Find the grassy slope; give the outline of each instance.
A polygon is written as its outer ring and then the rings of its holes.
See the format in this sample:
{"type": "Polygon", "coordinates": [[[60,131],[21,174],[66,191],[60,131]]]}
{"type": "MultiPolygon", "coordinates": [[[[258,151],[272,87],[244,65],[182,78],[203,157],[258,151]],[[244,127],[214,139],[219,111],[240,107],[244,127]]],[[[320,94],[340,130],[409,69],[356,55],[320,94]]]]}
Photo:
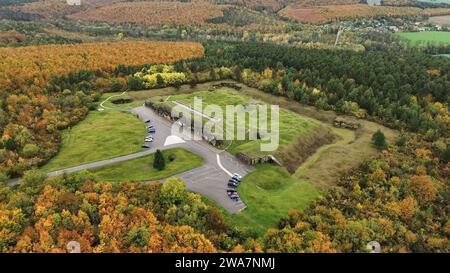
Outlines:
{"type": "Polygon", "coordinates": [[[296,179],[290,176],[288,172],[283,168],[267,164],[257,166],[257,170],[244,178],[238,190],[241,197],[248,207],[243,211],[237,214],[229,215],[230,221],[238,226],[250,228],[259,234],[263,234],[268,228],[275,227],[280,218],[287,215],[290,210],[295,209],[301,210],[307,207],[311,201],[320,196],[319,190],[310,183],[296,179]]]}
{"type": "Polygon", "coordinates": [[[166,169],[159,171],[153,168],[154,154],[148,156],[127,161],[94,169],[91,172],[96,174],[100,179],[113,182],[130,180],[133,181],[150,181],[165,178],[193,169],[202,165],[204,161],[200,156],[186,150],[178,148],[167,150],[162,152],[166,160],[166,169]],[[175,154],[175,161],[170,162],[168,158],[170,154],[175,154]]]}
{"type": "MultiPolygon", "coordinates": [[[[252,229],[262,235],[269,227],[275,227],[280,217],[285,216],[291,209],[304,209],[309,203],[320,195],[319,190],[310,183],[299,180],[290,176],[286,169],[267,164],[257,166],[257,170],[245,178],[238,190],[241,197],[248,207],[240,213],[231,215],[227,214],[231,222],[235,225],[252,229]]],[[[207,91],[196,92],[187,94],[172,95],[169,99],[178,101],[189,105],[193,105],[194,96],[201,96],[203,101],[203,108],[210,104],[217,104],[223,108],[227,105],[245,104],[257,101],[236,91],[228,89],[218,89],[213,92],[207,91]]],[[[318,121],[301,116],[293,112],[284,109],[280,109],[280,147],[286,146],[294,141],[309,130],[320,124],[318,121]]],[[[260,146],[260,141],[234,141],[229,148],[230,153],[245,152],[252,155],[256,155],[260,146]]]]}
{"type": "MultiPolygon", "coordinates": [[[[193,105],[194,96],[202,97],[203,104],[203,108],[210,104],[216,104],[220,106],[224,109],[226,105],[244,105],[251,102],[258,103],[251,98],[241,94],[237,91],[225,88],[216,90],[213,92],[207,91],[171,96],[170,100],[175,100],[186,104],[193,105]]],[[[293,142],[309,130],[319,125],[319,122],[299,115],[293,112],[284,109],[280,109],[280,145],[279,149],[293,142]]],[[[254,141],[233,141],[228,150],[230,153],[235,154],[239,152],[243,152],[252,156],[257,156],[267,154],[274,154],[274,152],[261,152],[260,149],[261,140],[256,140],[254,141]]],[[[270,118],[268,121],[268,126],[270,126],[270,118]]],[[[227,128],[224,124],[224,130],[227,128]]]]}
{"type": "Polygon", "coordinates": [[[62,146],[58,155],[43,167],[43,171],[50,171],[57,170],[97,161],[140,151],[142,142],[146,135],[145,127],[143,123],[131,114],[118,111],[111,111],[107,110],[102,112],[96,111],[91,112],[86,119],[74,127],[63,132],[63,137],[62,146]]]}
{"type": "Polygon", "coordinates": [[[418,44],[420,42],[444,43],[450,43],[450,32],[425,31],[423,32],[406,32],[398,33],[401,37],[405,38],[410,41],[411,44],[414,45],[418,44]]]}
{"type": "MultiPolygon", "coordinates": [[[[230,215],[213,201],[207,198],[203,197],[211,206],[215,206],[227,215],[232,224],[253,229],[261,235],[266,229],[275,226],[280,218],[292,209],[305,209],[311,201],[320,196],[319,188],[326,189],[335,185],[337,179],[343,171],[357,166],[366,158],[376,155],[377,151],[371,146],[371,137],[376,130],[381,129],[386,135],[391,143],[395,140],[396,132],[375,123],[364,120],[360,120],[362,128],[356,132],[332,127],[334,132],[342,138],[335,143],[320,147],[296,172],[291,178],[283,168],[267,165],[258,166],[257,170],[245,178],[238,191],[248,208],[237,214],[230,215]],[[270,190],[256,187],[259,183],[277,185],[278,189],[270,190]]],[[[266,103],[278,105],[295,113],[302,117],[306,116],[329,124],[337,117],[334,112],[318,110],[313,107],[304,105],[286,98],[272,95],[243,85],[243,89],[239,93],[248,98],[255,98],[266,103]]],[[[191,93],[209,89],[213,83],[199,84],[196,88],[191,88],[187,85],[181,87],[181,92],[174,89],[162,89],[134,92],[129,94],[141,100],[155,96],[163,96],[172,95],[187,94],[184,98],[192,97],[191,93]]],[[[218,101],[231,100],[229,96],[222,96],[218,101]]]]}

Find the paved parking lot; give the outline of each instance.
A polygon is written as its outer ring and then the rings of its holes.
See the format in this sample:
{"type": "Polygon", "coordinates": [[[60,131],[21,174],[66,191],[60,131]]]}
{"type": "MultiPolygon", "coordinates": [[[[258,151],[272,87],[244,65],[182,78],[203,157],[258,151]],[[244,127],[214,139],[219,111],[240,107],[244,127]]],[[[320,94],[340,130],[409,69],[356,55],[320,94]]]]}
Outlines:
{"type": "Polygon", "coordinates": [[[185,180],[186,187],[190,190],[201,194],[207,196],[218,203],[231,213],[238,212],[246,207],[242,201],[236,202],[231,200],[226,193],[228,180],[230,179],[230,173],[238,173],[244,176],[253,170],[253,168],[243,163],[227,152],[219,150],[204,141],[198,141],[188,140],[184,143],[176,144],[168,146],[164,146],[165,139],[171,135],[171,129],[172,123],[168,120],[159,116],[152,110],[144,106],[133,108],[132,112],[144,121],[151,120],[151,124],[156,128],[155,140],[151,145],[151,149],[167,149],[175,147],[180,147],[193,152],[203,157],[205,161],[204,165],[198,168],[174,176],[185,180]]]}

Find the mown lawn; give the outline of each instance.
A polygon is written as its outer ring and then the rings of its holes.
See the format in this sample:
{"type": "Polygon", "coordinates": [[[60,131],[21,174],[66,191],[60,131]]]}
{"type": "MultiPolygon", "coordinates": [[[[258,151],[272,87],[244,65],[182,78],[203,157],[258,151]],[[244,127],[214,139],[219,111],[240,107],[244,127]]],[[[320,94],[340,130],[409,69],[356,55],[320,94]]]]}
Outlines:
{"type": "Polygon", "coordinates": [[[415,45],[425,42],[423,43],[428,43],[428,42],[436,44],[450,43],[450,32],[432,31],[425,31],[421,32],[404,32],[398,33],[399,36],[404,38],[410,41],[411,45],[415,45]]]}
{"type": "MultiPolygon", "coordinates": [[[[234,90],[223,88],[212,91],[204,91],[187,94],[173,95],[169,97],[168,101],[177,101],[187,105],[193,106],[195,97],[202,97],[203,109],[212,104],[220,106],[225,114],[226,105],[231,105],[262,104],[264,103],[253,99],[234,90]]],[[[291,111],[280,108],[279,131],[279,145],[278,150],[290,144],[310,130],[320,125],[320,122],[306,117],[301,116],[291,111]]],[[[246,140],[233,140],[232,142],[226,141],[222,148],[226,148],[230,153],[234,154],[241,152],[251,156],[258,156],[270,154],[274,154],[276,151],[261,151],[261,144],[270,142],[267,140],[249,140],[247,135],[246,140]]],[[[268,108],[268,125],[269,135],[271,130],[270,105],[268,108]]],[[[237,115],[235,115],[235,139],[237,135],[237,129],[236,125],[237,115]]],[[[246,121],[246,131],[249,127],[249,119],[247,114],[246,121]]],[[[224,131],[229,127],[224,123],[224,131]]]]}
{"type": "Polygon", "coordinates": [[[228,215],[230,222],[240,227],[245,227],[253,230],[262,236],[266,232],[268,228],[275,227],[280,219],[285,216],[293,209],[301,210],[306,208],[312,201],[320,196],[319,190],[310,183],[292,178],[284,168],[267,164],[257,166],[256,171],[246,176],[239,187],[238,192],[240,196],[247,206],[245,210],[236,214],[228,215]]]}
{"type": "Polygon", "coordinates": [[[191,152],[181,148],[176,148],[163,151],[163,155],[166,163],[166,167],[164,170],[160,171],[153,168],[154,154],[144,157],[138,158],[123,162],[94,169],[90,171],[97,175],[100,179],[113,182],[124,181],[149,181],[166,178],[201,166],[204,162],[203,158],[191,152]],[[168,160],[170,155],[174,155],[175,159],[172,161],[168,160]]]}
{"type": "Polygon", "coordinates": [[[141,146],[146,135],[146,129],[144,123],[130,113],[111,110],[103,111],[92,111],[87,118],[73,128],[64,131],[62,137],[62,145],[59,153],[48,163],[42,169],[44,172],[58,170],[106,159],[141,151],[141,146]]]}

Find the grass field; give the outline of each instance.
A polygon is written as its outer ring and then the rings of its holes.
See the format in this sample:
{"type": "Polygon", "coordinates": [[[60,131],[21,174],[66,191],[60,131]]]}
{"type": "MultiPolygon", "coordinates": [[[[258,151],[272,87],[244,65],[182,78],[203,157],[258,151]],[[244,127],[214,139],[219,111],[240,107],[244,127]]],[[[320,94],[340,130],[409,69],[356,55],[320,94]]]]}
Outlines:
{"type": "Polygon", "coordinates": [[[74,127],[63,132],[63,137],[62,144],[59,154],[43,167],[43,171],[50,171],[57,170],[115,157],[140,151],[142,142],[146,135],[146,130],[144,124],[132,114],[123,112],[106,110],[107,111],[93,111],[88,115],[86,119],[74,127]]]}
{"type": "Polygon", "coordinates": [[[199,167],[204,163],[203,158],[189,151],[179,148],[163,151],[163,155],[166,163],[166,169],[159,171],[153,168],[154,154],[144,157],[106,166],[91,170],[91,172],[97,175],[100,179],[113,182],[124,181],[151,181],[165,178],[199,167]],[[175,159],[172,161],[168,160],[170,155],[174,155],[175,159]]]}
{"type": "Polygon", "coordinates": [[[310,202],[320,196],[320,191],[314,186],[311,183],[293,178],[289,174],[284,168],[267,164],[257,165],[257,170],[244,178],[238,190],[241,197],[248,207],[245,210],[237,214],[229,215],[230,222],[241,227],[246,227],[255,231],[261,235],[269,228],[275,227],[280,218],[287,215],[287,213],[293,209],[297,209],[301,210],[306,208],[310,202]]]}
{"type": "Polygon", "coordinates": [[[409,41],[411,45],[415,45],[423,43],[428,43],[445,44],[445,43],[449,44],[450,42],[450,32],[427,31],[426,31],[422,32],[406,32],[398,33],[399,36],[408,40],[410,40],[409,41]]]}
{"type": "MultiPolygon", "coordinates": [[[[226,105],[237,105],[256,104],[261,102],[241,94],[237,91],[224,88],[213,91],[203,91],[186,94],[173,95],[168,98],[168,103],[175,101],[188,105],[193,105],[194,97],[202,97],[203,107],[204,108],[211,104],[215,104],[222,107],[224,114],[226,105]]],[[[280,122],[279,126],[280,138],[280,145],[278,149],[279,150],[292,143],[310,130],[320,125],[320,122],[309,118],[304,117],[284,109],[280,109],[280,122]]],[[[263,152],[260,148],[262,143],[266,143],[266,140],[235,140],[230,143],[226,142],[224,146],[226,146],[228,151],[233,154],[240,152],[244,153],[250,156],[259,156],[269,154],[273,154],[276,152],[263,152]]],[[[248,118],[247,116],[246,129],[248,129],[248,118]]],[[[269,116],[268,125],[270,128],[270,118],[269,116]]],[[[224,131],[228,127],[224,125],[224,131]]],[[[235,135],[237,130],[235,128],[235,135]]]]}

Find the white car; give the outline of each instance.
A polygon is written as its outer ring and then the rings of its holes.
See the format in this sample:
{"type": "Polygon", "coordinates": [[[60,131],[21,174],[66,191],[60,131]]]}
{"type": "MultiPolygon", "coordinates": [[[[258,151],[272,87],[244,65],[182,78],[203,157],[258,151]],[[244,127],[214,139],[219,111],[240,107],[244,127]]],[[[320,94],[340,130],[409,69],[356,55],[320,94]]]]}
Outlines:
{"type": "Polygon", "coordinates": [[[239,179],[240,181],[242,178],[242,176],[236,173],[234,173],[233,176],[234,177],[239,179]]]}
{"type": "Polygon", "coordinates": [[[148,142],[153,142],[154,139],[150,137],[151,138],[146,138],[145,141],[148,142]]]}

